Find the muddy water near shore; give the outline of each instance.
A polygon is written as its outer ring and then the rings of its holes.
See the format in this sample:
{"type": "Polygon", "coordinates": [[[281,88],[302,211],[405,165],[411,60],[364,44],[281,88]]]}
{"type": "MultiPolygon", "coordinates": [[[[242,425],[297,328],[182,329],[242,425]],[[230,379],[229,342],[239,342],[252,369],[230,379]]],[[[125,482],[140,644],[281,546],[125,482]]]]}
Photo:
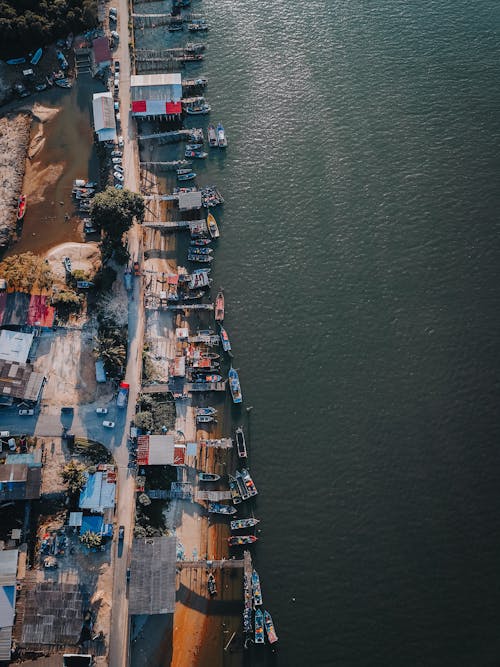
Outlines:
{"type": "Polygon", "coordinates": [[[71,192],[74,178],[87,178],[98,181],[99,169],[96,147],[93,141],[92,93],[104,91],[103,84],[87,77],[80,77],[70,91],[52,90],[40,97],[39,101],[48,111],[32,124],[30,149],[28,155],[23,191],[28,197],[28,206],[18,240],[11,246],[8,255],[29,251],[39,254],[44,253],[50,248],[63,242],[83,240],[81,217],[78,213],[71,192]],[[43,145],[36,151],[38,143],[43,145]]]}

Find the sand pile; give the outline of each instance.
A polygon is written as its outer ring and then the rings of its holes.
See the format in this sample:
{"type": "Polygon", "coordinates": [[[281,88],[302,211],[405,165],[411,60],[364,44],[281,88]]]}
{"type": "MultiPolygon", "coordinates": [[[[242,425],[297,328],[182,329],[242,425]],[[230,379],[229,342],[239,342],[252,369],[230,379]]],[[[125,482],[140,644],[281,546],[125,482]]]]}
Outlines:
{"type": "Polygon", "coordinates": [[[60,280],[64,282],[66,273],[63,261],[65,257],[69,257],[72,265],[72,270],[81,270],[85,272],[90,276],[93,276],[99,268],[101,263],[99,248],[97,243],[85,243],[67,242],[54,247],[47,253],[46,258],[51,266],[52,271],[60,280]]]}

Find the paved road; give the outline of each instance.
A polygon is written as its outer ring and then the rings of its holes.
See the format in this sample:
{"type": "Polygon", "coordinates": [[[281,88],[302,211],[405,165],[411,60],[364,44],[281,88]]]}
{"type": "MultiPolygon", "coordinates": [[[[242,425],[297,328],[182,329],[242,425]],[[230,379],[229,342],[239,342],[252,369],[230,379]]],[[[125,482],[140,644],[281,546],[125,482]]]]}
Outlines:
{"type": "MultiPolygon", "coordinates": [[[[113,550],[114,562],[114,573],[111,626],[109,642],[109,663],[111,667],[125,667],[128,663],[128,640],[129,626],[126,572],[129,561],[135,503],[135,480],[128,468],[128,452],[127,445],[128,425],[134,417],[136,400],[140,387],[144,326],[143,295],[142,280],[135,279],[133,298],[129,300],[129,320],[128,324],[129,340],[128,360],[125,379],[130,385],[130,391],[126,417],[127,428],[124,429],[121,443],[115,443],[114,455],[118,465],[118,498],[116,510],[116,520],[119,525],[125,525],[125,538],[122,549],[118,551],[116,539],[113,550]]],[[[114,4],[118,10],[118,31],[120,35],[120,42],[114,58],[120,61],[120,107],[122,122],[122,134],[124,138],[123,157],[123,165],[125,173],[125,188],[139,193],[139,162],[135,123],[130,116],[130,67],[128,25],[129,9],[127,0],[115,0],[114,4]]],[[[128,234],[129,251],[133,260],[138,259],[142,264],[142,234],[140,225],[135,225],[128,234]]]]}

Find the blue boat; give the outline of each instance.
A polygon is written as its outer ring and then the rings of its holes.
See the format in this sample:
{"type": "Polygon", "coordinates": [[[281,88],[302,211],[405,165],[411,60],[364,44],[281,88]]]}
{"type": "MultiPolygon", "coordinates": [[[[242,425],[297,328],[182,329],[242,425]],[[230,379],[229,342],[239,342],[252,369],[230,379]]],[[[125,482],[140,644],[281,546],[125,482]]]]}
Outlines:
{"type": "Polygon", "coordinates": [[[240,385],[239,378],[237,371],[231,366],[228,375],[230,389],[232,398],[234,403],[238,404],[242,402],[242,394],[240,385]]]}
{"type": "Polygon", "coordinates": [[[7,60],[6,63],[10,65],[14,65],[21,64],[26,62],[26,58],[22,57],[23,58],[11,59],[7,60]]]}
{"type": "Polygon", "coordinates": [[[37,65],[39,62],[42,56],[43,52],[42,48],[38,48],[31,60],[30,63],[33,65],[37,65]]]}
{"type": "Polygon", "coordinates": [[[220,335],[222,346],[224,351],[229,352],[231,349],[231,344],[226,330],[221,326],[220,327],[220,335]]]}

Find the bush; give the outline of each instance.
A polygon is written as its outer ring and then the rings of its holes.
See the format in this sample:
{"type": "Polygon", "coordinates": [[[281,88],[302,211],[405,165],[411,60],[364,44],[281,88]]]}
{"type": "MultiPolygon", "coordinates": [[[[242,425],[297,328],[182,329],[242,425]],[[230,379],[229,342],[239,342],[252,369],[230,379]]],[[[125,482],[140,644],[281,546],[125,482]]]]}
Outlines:
{"type": "Polygon", "coordinates": [[[117,276],[117,272],[111,267],[102,267],[97,273],[94,277],[93,281],[95,289],[101,292],[105,292],[110,291],[112,287],[115,280],[117,276]]]}
{"type": "Polygon", "coordinates": [[[81,492],[86,483],[86,468],[84,464],[76,460],[72,460],[65,464],[60,473],[63,482],[67,485],[68,491],[71,495],[75,495],[81,492]]]}
{"type": "Polygon", "coordinates": [[[94,549],[99,548],[102,544],[102,535],[89,531],[87,531],[80,536],[80,542],[85,546],[90,549],[94,549]]]}
{"type": "Polygon", "coordinates": [[[97,194],[93,199],[90,212],[90,216],[95,226],[102,229],[107,237],[112,241],[114,245],[121,245],[121,240],[125,232],[129,230],[133,223],[134,217],[141,221],[144,219],[144,201],[142,196],[127,190],[118,190],[112,187],[108,187],[104,191],[97,194]]]}

